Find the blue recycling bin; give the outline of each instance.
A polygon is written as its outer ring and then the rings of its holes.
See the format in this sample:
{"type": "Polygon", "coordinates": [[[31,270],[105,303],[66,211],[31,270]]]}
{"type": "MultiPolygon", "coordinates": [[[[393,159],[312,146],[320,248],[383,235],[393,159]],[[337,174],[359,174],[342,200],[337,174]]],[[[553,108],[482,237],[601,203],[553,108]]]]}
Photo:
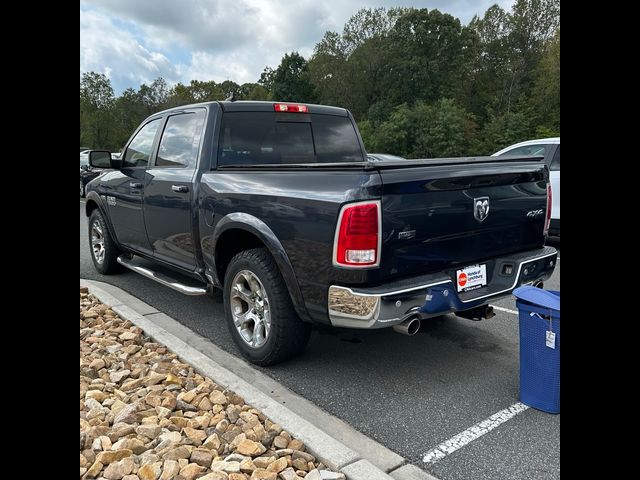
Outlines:
{"type": "Polygon", "coordinates": [[[516,303],[519,314],[520,348],[520,401],[526,405],[550,413],[560,413],[560,292],[545,290],[529,286],[523,286],[514,290],[513,294],[517,299],[516,303]]]}

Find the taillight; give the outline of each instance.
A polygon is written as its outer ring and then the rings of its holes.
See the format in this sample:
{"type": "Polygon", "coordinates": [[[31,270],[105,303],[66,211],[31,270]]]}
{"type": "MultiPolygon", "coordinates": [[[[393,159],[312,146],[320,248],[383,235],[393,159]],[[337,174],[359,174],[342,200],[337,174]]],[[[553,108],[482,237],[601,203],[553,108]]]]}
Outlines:
{"type": "Polygon", "coordinates": [[[546,187],[547,193],[547,205],[544,230],[544,236],[548,235],[548,233],[550,226],[551,219],[552,203],[552,199],[551,186],[548,182],[546,187]]]}
{"type": "Polygon", "coordinates": [[[294,104],[276,103],[274,105],[274,111],[279,112],[309,113],[307,105],[294,104]]]}
{"type": "Polygon", "coordinates": [[[378,266],[380,262],[381,218],[379,201],[369,201],[345,205],[342,209],[338,218],[338,222],[334,244],[334,265],[349,267],[363,267],[378,266]]]}

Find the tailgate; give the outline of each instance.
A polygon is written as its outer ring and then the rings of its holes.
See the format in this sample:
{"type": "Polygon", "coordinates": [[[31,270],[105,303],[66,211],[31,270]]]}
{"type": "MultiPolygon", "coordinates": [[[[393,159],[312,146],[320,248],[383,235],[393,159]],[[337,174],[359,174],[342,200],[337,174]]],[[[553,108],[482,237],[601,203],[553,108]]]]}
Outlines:
{"type": "MultiPolygon", "coordinates": [[[[478,163],[430,166],[415,165],[379,169],[383,184],[382,203],[383,240],[381,269],[390,277],[441,271],[455,267],[471,265],[498,256],[539,247],[544,243],[543,231],[545,223],[547,170],[542,162],[528,161],[523,163],[478,163]]],[[[491,261],[486,268],[491,269],[491,261]]]]}

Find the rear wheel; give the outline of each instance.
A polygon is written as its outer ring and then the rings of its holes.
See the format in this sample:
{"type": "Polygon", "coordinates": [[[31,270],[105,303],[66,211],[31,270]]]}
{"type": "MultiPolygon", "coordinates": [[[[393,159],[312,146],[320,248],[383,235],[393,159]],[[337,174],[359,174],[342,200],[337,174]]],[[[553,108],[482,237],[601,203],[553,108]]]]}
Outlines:
{"type": "Polygon", "coordinates": [[[301,321],[296,314],[284,281],[274,260],[267,250],[262,247],[241,252],[234,256],[227,269],[224,282],[224,303],[226,320],[231,335],[245,357],[253,363],[262,366],[272,365],[288,359],[303,351],[310,337],[310,325],[301,321]]]}
{"type": "Polygon", "coordinates": [[[117,261],[117,258],[122,252],[116,245],[109,231],[102,214],[98,208],[92,211],[89,220],[89,246],[92,259],[95,267],[98,272],[105,275],[115,273],[121,270],[120,265],[117,261]]]}

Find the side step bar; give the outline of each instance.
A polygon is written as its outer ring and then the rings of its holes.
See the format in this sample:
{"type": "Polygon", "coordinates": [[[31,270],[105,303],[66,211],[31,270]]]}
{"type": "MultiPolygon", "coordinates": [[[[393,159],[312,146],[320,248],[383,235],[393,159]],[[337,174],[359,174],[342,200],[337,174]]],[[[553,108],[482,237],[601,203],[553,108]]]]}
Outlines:
{"type": "Polygon", "coordinates": [[[206,287],[188,285],[164,273],[151,270],[148,267],[137,264],[134,257],[129,258],[127,254],[121,255],[117,258],[118,263],[133,271],[159,283],[175,290],[183,294],[193,296],[206,295],[208,291],[206,287]]]}

